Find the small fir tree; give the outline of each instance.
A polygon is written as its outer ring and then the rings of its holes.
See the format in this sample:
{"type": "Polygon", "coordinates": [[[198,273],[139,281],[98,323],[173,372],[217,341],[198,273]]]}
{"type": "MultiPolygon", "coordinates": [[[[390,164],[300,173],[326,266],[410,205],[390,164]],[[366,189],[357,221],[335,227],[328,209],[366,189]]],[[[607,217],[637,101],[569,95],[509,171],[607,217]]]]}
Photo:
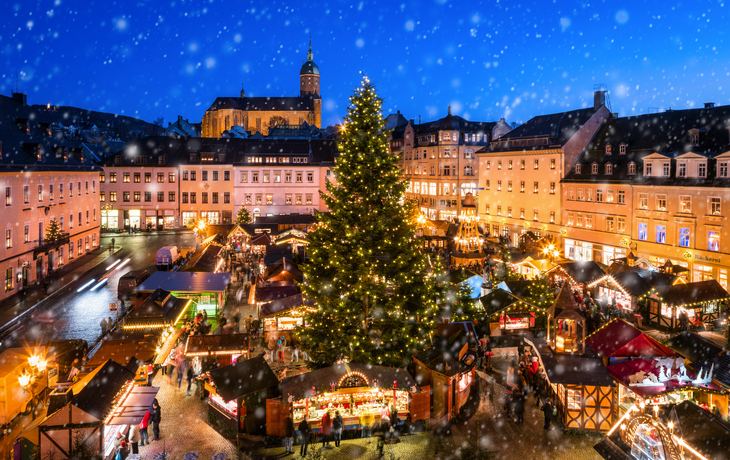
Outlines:
{"type": "Polygon", "coordinates": [[[241,225],[251,223],[252,219],[250,214],[248,210],[244,207],[242,206],[239,210],[237,215],[236,222],[237,224],[241,225]]]}
{"type": "Polygon", "coordinates": [[[321,367],[333,364],[342,356],[352,362],[399,366],[410,365],[414,351],[428,348],[441,295],[435,279],[440,267],[433,265],[429,271],[427,257],[419,248],[414,235],[416,229],[410,206],[404,206],[405,181],[400,179],[400,157],[390,154],[381,110],[382,102],[373,84],[365,77],[352,97],[339,144],[340,153],[334,168],[337,184],[327,181],[327,192],[320,195],[331,212],[318,215],[318,222],[308,234],[309,245],[307,251],[311,262],[303,267],[305,282],[302,286],[303,293],[317,304],[317,309],[306,317],[307,328],[299,328],[294,332],[311,358],[311,366],[321,367]]]}
{"type": "Polygon", "coordinates": [[[54,243],[60,240],[62,234],[61,229],[58,223],[55,218],[50,220],[49,224],[45,231],[44,240],[48,243],[54,243]]]}
{"type": "Polygon", "coordinates": [[[484,312],[481,307],[481,303],[477,300],[471,298],[471,289],[468,285],[461,283],[458,287],[455,300],[452,305],[452,317],[454,321],[474,321],[483,316],[484,312]]]}

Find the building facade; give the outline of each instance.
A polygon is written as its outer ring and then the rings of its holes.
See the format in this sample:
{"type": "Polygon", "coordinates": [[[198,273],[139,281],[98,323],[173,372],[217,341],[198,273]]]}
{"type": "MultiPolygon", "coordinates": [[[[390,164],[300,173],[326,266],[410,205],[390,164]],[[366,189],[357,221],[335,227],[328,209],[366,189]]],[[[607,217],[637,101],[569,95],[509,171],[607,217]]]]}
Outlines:
{"type": "Polygon", "coordinates": [[[485,232],[493,236],[501,235],[507,237],[514,246],[518,246],[521,234],[531,231],[538,237],[551,236],[557,243],[565,232],[561,212],[562,199],[561,180],[589,143],[602,124],[610,115],[601,98],[597,97],[594,107],[560,113],[537,116],[491,143],[477,153],[479,160],[479,199],[478,210],[485,232]]]}
{"type": "Polygon", "coordinates": [[[235,214],[242,207],[246,207],[253,216],[270,216],[286,214],[312,214],[316,211],[327,211],[326,205],[320,196],[320,191],[326,192],[326,181],[337,183],[332,170],[337,152],[336,142],[328,140],[275,140],[262,145],[261,141],[248,143],[246,150],[239,153],[234,164],[235,184],[235,214]]]}
{"type": "Polygon", "coordinates": [[[467,192],[474,192],[478,182],[478,160],[475,153],[493,140],[510,131],[509,125],[503,119],[498,122],[474,122],[452,115],[449,107],[447,117],[429,123],[415,124],[411,121],[404,125],[397,126],[391,134],[390,147],[392,153],[401,155],[403,177],[409,181],[405,198],[416,200],[421,211],[429,220],[453,220],[457,215],[463,198],[467,192]]]}
{"type": "Polygon", "coordinates": [[[0,188],[4,194],[2,227],[3,243],[0,249],[0,266],[4,279],[4,288],[0,293],[0,301],[21,291],[31,284],[40,282],[58,268],[98,247],[100,242],[99,170],[81,142],[70,141],[60,136],[55,136],[44,126],[37,108],[26,105],[24,95],[17,93],[11,98],[0,96],[0,188]],[[45,233],[53,219],[59,224],[61,235],[54,241],[48,241],[45,233]]]}
{"type": "Polygon", "coordinates": [[[235,126],[240,126],[246,131],[253,133],[259,132],[264,135],[268,135],[270,129],[277,125],[300,125],[305,123],[321,128],[320,70],[313,60],[313,54],[310,41],[307,57],[300,70],[300,95],[296,97],[245,97],[245,91],[241,91],[240,97],[219,97],[207,110],[202,121],[202,136],[212,138],[220,137],[223,132],[229,130],[235,126]]]}
{"type": "Polygon", "coordinates": [[[730,258],[730,244],[727,237],[727,222],[730,179],[728,168],[730,161],[730,106],[701,108],[614,119],[607,121],[564,180],[565,195],[564,208],[566,222],[573,220],[573,225],[567,225],[565,256],[578,260],[596,260],[604,263],[629,252],[652,266],[662,266],[667,260],[688,270],[679,274],[687,281],[703,281],[715,278],[726,290],[730,258]],[[593,227],[586,227],[587,218],[593,227]],[[570,251],[570,243],[577,248],[570,251]]]}

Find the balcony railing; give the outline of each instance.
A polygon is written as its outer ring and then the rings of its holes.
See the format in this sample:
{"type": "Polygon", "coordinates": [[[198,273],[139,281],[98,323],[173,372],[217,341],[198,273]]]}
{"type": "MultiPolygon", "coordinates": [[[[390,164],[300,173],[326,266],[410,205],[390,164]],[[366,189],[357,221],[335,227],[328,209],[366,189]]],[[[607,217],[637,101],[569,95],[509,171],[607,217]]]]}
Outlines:
{"type": "Polygon", "coordinates": [[[46,254],[50,251],[56,249],[61,246],[66,245],[70,243],[70,233],[62,233],[59,239],[51,243],[47,242],[43,239],[38,239],[38,246],[34,250],[33,258],[35,259],[40,253],[46,254]]]}

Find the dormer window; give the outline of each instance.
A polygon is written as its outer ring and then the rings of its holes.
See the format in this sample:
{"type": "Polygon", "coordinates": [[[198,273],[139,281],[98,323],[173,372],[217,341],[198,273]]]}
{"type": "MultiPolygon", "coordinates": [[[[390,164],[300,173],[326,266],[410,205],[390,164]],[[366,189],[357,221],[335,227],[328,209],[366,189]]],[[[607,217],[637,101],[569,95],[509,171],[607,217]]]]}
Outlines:
{"type": "Polygon", "coordinates": [[[606,144],[605,147],[605,154],[607,155],[611,155],[612,148],[610,144],[606,144]]]}
{"type": "Polygon", "coordinates": [[[692,146],[698,146],[699,144],[699,132],[697,131],[691,131],[690,134],[690,142],[692,146]]]}
{"type": "Polygon", "coordinates": [[[636,173],[636,165],[634,162],[630,162],[628,166],[628,174],[631,175],[635,175],[636,173]]]}
{"type": "Polygon", "coordinates": [[[611,163],[607,163],[605,166],[605,174],[608,175],[612,174],[613,170],[613,166],[611,163]]]}
{"type": "Polygon", "coordinates": [[[670,164],[669,162],[665,162],[662,164],[662,168],[663,176],[665,177],[669,177],[670,173],[670,164]]]}
{"type": "Polygon", "coordinates": [[[575,165],[575,173],[577,174],[581,174],[581,166],[583,166],[579,163],[575,165]]]}
{"type": "Polygon", "coordinates": [[[646,163],[645,166],[644,171],[644,175],[648,177],[652,176],[653,163],[646,163]]]}
{"type": "Polygon", "coordinates": [[[189,154],[190,162],[196,162],[197,160],[197,154],[193,153],[189,154]]]}
{"type": "Polygon", "coordinates": [[[707,163],[705,162],[702,162],[698,163],[698,177],[707,177],[707,163]]]}
{"type": "Polygon", "coordinates": [[[121,165],[122,163],[122,156],[120,155],[116,155],[115,158],[115,165],[121,165]]]}
{"type": "Polygon", "coordinates": [[[625,143],[621,143],[619,147],[619,154],[621,155],[625,155],[626,153],[626,147],[627,147],[625,143]]]}
{"type": "Polygon", "coordinates": [[[147,163],[147,157],[143,155],[139,155],[141,156],[136,156],[135,159],[134,163],[136,164],[143,165],[147,163]]]}
{"type": "Polygon", "coordinates": [[[166,161],[166,159],[165,155],[160,155],[158,158],[158,165],[165,165],[166,161]]]}
{"type": "Polygon", "coordinates": [[[591,174],[598,174],[598,164],[596,163],[592,163],[591,168],[591,174]]]}

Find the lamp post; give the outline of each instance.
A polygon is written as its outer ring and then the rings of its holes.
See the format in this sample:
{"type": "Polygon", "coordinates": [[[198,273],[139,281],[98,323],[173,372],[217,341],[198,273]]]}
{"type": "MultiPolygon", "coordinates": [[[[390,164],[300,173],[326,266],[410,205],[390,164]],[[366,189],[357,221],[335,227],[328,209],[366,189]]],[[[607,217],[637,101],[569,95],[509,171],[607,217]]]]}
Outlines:
{"type": "Polygon", "coordinates": [[[45,372],[47,365],[47,360],[43,359],[39,356],[35,355],[31,355],[28,359],[28,363],[31,369],[30,373],[24,368],[22,372],[18,377],[18,381],[23,390],[31,393],[31,398],[30,402],[32,414],[32,419],[35,420],[35,406],[34,402],[35,396],[33,391],[36,384],[38,375],[45,372]]]}

